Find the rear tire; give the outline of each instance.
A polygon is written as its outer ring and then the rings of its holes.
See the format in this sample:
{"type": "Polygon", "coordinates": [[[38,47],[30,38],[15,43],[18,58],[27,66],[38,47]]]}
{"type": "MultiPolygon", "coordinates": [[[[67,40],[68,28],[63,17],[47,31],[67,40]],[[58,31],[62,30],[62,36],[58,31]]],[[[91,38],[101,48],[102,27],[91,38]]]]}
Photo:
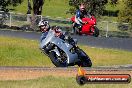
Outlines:
{"type": "Polygon", "coordinates": [[[82,67],[91,67],[92,65],[92,64],[91,60],[86,58],[86,59],[81,62],[82,67]]]}
{"type": "Polygon", "coordinates": [[[55,52],[51,51],[49,54],[49,56],[53,64],[57,67],[67,67],[66,61],[65,63],[63,63],[58,59],[58,58],[55,52]]]}
{"type": "Polygon", "coordinates": [[[99,35],[99,30],[95,25],[94,30],[93,36],[98,37],[99,35]]]}

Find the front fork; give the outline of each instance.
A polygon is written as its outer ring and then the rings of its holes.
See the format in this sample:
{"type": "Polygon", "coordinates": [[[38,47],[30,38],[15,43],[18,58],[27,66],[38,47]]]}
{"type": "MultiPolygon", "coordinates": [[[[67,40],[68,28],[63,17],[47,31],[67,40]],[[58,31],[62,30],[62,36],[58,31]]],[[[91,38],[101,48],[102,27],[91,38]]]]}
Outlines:
{"type": "Polygon", "coordinates": [[[82,25],[81,24],[73,23],[73,30],[74,32],[78,30],[76,30],[77,27],[79,32],[80,32],[82,28],[82,25]]]}
{"type": "Polygon", "coordinates": [[[49,43],[43,47],[45,53],[48,54],[50,50],[52,50],[54,48],[54,44],[50,43],[49,43]]]}

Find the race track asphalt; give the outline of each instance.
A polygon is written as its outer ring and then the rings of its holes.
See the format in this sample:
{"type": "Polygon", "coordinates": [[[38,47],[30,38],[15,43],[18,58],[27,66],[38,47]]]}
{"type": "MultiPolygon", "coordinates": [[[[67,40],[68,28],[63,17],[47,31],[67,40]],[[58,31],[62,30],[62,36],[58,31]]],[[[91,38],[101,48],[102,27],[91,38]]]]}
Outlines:
{"type": "MultiPolygon", "coordinates": [[[[132,38],[125,38],[109,37],[105,38],[107,37],[98,37],[86,36],[72,35],[73,38],[77,39],[79,44],[86,45],[93,47],[106,48],[119,49],[123,50],[132,51],[132,38]]],[[[36,40],[40,41],[39,40],[39,39],[41,35],[41,33],[35,32],[31,32],[15,31],[7,30],[3,29],[5,30],[0,29],[0,36],[5,36],[16,37],[29,39],[36,40]]]]}

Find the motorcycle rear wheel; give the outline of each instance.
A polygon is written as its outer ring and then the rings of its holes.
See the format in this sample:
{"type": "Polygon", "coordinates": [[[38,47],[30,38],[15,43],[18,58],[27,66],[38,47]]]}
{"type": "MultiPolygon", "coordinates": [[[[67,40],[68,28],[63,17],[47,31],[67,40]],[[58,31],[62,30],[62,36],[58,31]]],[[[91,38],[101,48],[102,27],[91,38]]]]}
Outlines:
{"type": "Polygon", "coordinates": [[[62,62],[58,59],[57,54],[53,51],[52,50],[49,54],[49,56],[53,64],[57,67],[67,67],[67,66],[66,62],[62,62]]]}
{"type": "Polygon", "coordinates": [[[88,55],[81,49],[79,49],[81,55],[80,56],[80,60],[81,60],[78,64],[78,66],[85,67],[91,67],[92,65],[92,63],[88,55]]]}
{"type": "Polygon", "coordinates": [[[99,35],[99,30],[95,25],[94,30],[93,36],[98,37],[99,35]]]}
{"type": "Polygon", "coordinates": [[[86,59],[82,61],[81,64],[82,67],[91,67],[92,65],[92,63],[90,59],[88,59],[90,60],[86,59]]]}

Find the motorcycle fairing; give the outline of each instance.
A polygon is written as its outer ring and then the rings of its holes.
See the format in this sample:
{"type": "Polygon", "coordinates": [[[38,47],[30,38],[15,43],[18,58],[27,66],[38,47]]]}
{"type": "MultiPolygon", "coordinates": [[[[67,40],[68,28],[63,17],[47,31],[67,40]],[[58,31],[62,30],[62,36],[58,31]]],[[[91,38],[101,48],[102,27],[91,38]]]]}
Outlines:
{"type": "MultiPolygon", "coordinates": [[[[60,38],[55,36],[55,34],[53,30],[49,30],[47,37],[43,40],[42,39],[41,48],[49,43],[49,42],[54,44],[59,48],[64,51],[67,57],[67,63],[70,64],[74,62],[74,63],[79,61],[77,53],[71,53],[70,50],[73,46],[70,44],[61,39],[60,38]]],[[[53,51],[58,55],[60,55],[58,50],[57,49],[53,49],[55,50],[51,50],[53,51]]]]}

